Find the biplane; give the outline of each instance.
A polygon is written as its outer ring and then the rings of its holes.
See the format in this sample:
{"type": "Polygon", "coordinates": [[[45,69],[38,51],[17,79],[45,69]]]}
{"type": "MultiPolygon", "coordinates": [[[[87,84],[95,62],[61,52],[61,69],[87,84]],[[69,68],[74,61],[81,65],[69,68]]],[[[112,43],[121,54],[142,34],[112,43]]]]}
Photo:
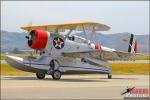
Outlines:
{"type": "Polygon", "coordinates": [[[109,79],[113,78],[112,77],[112,71],[108,64],[107,60],[120,60],[129,59],[133,57],[137,51],[137,41],[134,35],[129,33],[125,34],[118,38],[117,43],[115,48],[111,48],[101,45],[101,43],[95,43],[95,42],[88,39],[89,35],[92,36],[99,33],[96,32],[103,31],[107,31],[111,28],[110,27],[104,24],[93,22],[81,22],[77,23],[55,24],[44,25],[34,26],[25,26],[20,28],[28,32],[28,34],[26,37],[28,46],[33,49],[40,52],[40,57],[36,58],[31,56],[27,56],[23,58],[7,55],[6,60],[10,65],[17,69],[29,72],[31,72],[35,73],[37,78],[40,79],[44,79],[46,74],[47,75],[51,75],[54,80],[59,80],[63,74],[107,74],[109,79]]]}

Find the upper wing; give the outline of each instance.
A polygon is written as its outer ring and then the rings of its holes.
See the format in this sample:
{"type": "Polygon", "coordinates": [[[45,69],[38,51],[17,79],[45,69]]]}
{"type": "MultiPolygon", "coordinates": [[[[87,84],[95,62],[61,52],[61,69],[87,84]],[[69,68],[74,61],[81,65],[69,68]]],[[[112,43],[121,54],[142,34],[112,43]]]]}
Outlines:
{"type": "Polygon", "coordinates": [[[129,59],[134,56],[136,55],[132,53],[127,53],[114,51],[110,51],[98,50],[94,50],[92,51],[78,52],[63,53],[61,54],[64,56],[72,57],[76,58],[85,57],[91,57],[96,59],[107,60],[125,60],[129,59]]]}
{"type": "MultiPolygon", "coordinates": [[[[110,29],[110,27],[104,24],[97,23],[93,22],[80,22],[76,23],[72,23],[60,24],[50,24],[46,25],[32,26],[24,26],[20,28],[28,31],[36,29],[39,29],[48,31],[52,31],[60,27],[65,29],[69,29],[73,27],[73,26],[86,25],[94,25],[95,26],[95,30],[98,31],[106,31],[110,29]]],[[[81,28],[78,28],[78,31],[81,31],[83,31],[79,29],[81,28]]]]}

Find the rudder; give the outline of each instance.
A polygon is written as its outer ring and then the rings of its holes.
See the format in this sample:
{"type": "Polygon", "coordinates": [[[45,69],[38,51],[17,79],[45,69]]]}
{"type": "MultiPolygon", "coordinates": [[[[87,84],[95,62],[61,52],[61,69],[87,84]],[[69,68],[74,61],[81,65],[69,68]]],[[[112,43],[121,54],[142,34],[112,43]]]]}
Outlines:
{"type": "Polygon", "coordinates": [[[120,34],[117,34],[115,40],[116,38],[116,40],[112,42],[116,44],[114,45],[113,45],[112,49],[113,48],[117,51],[129,53],[136,53],[137,51],[137,45],[138,47],[137,43],[137,39],[136,39],[134,34],[128,33],[124,33],[120,34]]]}

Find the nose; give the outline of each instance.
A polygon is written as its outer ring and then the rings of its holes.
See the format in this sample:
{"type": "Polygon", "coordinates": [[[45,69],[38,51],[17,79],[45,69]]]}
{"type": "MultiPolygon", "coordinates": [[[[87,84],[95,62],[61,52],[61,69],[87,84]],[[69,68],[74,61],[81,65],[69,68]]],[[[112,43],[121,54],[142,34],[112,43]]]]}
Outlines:
{"type": "Polygon", "coordinates": [[[23,63],[23,58],[12,56],[7,55],[6,57],[6,61],[9,62],[10,62],[23,63]]]}
{"type": "Polygon", "coordinates": [[[23,70],[24,67],[23,62],[23,58],[12,56],[7,55],[5,60],[6,60],[7,63],[13,67],[20,70],[23,70]]]}

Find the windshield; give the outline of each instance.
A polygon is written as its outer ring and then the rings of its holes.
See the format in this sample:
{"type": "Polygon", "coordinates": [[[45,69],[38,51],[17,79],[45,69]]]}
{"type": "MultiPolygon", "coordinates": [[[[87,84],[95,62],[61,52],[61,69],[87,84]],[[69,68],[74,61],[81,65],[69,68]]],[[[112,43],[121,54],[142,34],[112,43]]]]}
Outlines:
{"type": "Polygon", "coordinates": [[[56,29],[56,33],[60,33],[62,35],[72,35],[80,33],[84,33],[86,36],[86,33],[93,32],[94,32],[94,25],[78,25],[76,26],[68,26],[60,27],[56,29]]]}

